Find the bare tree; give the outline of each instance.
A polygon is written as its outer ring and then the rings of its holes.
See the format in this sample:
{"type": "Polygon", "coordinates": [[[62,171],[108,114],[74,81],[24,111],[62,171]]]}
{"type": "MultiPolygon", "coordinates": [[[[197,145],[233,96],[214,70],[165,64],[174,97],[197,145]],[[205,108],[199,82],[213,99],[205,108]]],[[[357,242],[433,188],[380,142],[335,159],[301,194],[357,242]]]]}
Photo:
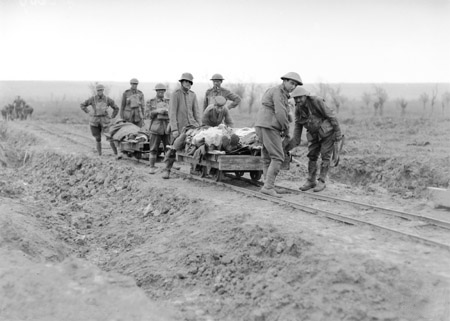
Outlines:
{"type": "Polygon", "coordinates": [[[370,103],[372,99],[372,97],[370,93],[366,92],[364,92],[362,96],[362,100],[364,103],[366,107],[367,108],[368,108],[370,103]]]}
{"type": "Polygon", "coordinates": [[[436,84],[432,91],[430,104],[431,106],[431,116],[434,112],[434,105],[435,105],[438,92],[438,88],[437,84],[436,84]]]}
{"type": "Polygon", "coordinates": [[[408,102],[402,97],[396,100],[396,104],[401,108],[401,116],[404,116],[406,113],[406,109],[408,102]]]}
{"type": "Polygon", "coordinates": [[[426,106],[427,102],[428,104],[429,99],[429,95],[425,92],[420,95],[419,100],[422,102],[423,106],[423,111],[425,114],[426,106]]]}
{"type": "MultiPolygon", "coordinates": [[[[235,84],[230,84],[229,87],[231,91],[241,97],[242,100],[244,97],[245,91],[246,93],[246,88],[244,84],[242,83],[233,83],[235,84]]],[[[238,106],[239,110],[241,110],[241,105],[238,106]]]]}
{"type": "Polygon", "coordinates": [[[315,88],[318,95],[324,99],[327,100],[327,96],[330,94],[330,90],[332,89],[330,85],[325,83],[319,83],[316,88],[315,88]]]}
{"type": "Polygon", "coordinates": [[[248,90],[249,91],[248,96],[249,97],[248,102],[248,113],[251,114],[253,110],[253,105],[255,104],[260,85],[253,83],[252,83],[247,87],[249,87],[248,90]]]}
{"type": "Polygon", "coordinates": [[[340,107],[345,101],[346,100],[344,96],[341,93],[341,87],[339,86],[335,89],[331,87],[329,88],[329,92],[331,99],[331,100],[334,105],[336,109],[336,112],[339,113],[340,107]]]}
{"type": "Polygon", "coordinates": [[[443,93],[441,97],[442,101],[442,113],[445,114],[445,108],[447,108],[449,106],[450,102],[450,92],[447,91],[443,93]]]}
{"type": "Polygon", "coordinates": [[[374,103],[375,111],[375,116],[376,114],[378,109],[380,117],[381,116],[383,115],[383,108],[385,103],[388,99],[388,95],[385,89],[379,86],[374,85],[375,94],[374,92],[374,94],[377,105],[376,107],[374,103]]]}

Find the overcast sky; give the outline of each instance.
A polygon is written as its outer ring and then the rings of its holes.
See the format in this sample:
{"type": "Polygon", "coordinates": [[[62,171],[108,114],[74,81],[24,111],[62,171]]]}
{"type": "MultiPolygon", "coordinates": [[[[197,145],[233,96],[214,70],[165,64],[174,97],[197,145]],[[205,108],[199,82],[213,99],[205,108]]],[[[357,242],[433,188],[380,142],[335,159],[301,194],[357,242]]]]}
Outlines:
{"type": "Polygon", "coordinates": [[[192,72],[195,81],[205,82],[215,73],[221,73],[229,82],[278,82],[280,76],[290,71],[298,72],[305,83],[322,82],[450,82],[450,0],[189,0],[100,0],[0,0],[0,80],[60,80],[127,81],[134,76],[142,81],[171,82],[178,80],[182,72],[192,72]]]}

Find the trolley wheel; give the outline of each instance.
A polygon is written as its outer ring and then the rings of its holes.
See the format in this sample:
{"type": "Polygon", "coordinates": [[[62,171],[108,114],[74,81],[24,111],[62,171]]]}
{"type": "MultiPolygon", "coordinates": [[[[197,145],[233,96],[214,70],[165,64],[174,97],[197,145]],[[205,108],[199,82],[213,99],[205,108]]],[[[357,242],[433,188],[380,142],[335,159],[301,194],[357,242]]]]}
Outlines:
{"type": "Polygon", "coordinates": [[[134,153],[134,157],[139,160],[142,158],[142,153],[138,151],[135,151],[134,153]]]}
{"type": "Polygon", "coordinates": [[[243,176],[245,172],[243,171],[235,171],[235,176],[239,178],[243,176]]]}
{"type": "Polygon", "coordinates": [[[262,175],[262,171],[250,171],[250,176],[252,180],[256,181],[260,180],[260,179],[262,175]]]}
{"type": "Polygon", "coordinates": [[[215,181],[218,182],[222,180],[223,176],[223,172],[221,170],[215,169],[211,169],[210,174],[215,181]]]}

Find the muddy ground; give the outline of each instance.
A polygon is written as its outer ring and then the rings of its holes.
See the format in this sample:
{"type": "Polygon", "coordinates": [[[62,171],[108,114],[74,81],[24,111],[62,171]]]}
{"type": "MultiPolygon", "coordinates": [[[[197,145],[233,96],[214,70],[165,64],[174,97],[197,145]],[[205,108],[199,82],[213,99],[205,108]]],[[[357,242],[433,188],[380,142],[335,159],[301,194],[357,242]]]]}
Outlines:
{"type": "MultiPolygon", "coordinates": [[[[133,159],[115,160],[105,141],[103,157],[94,154],[94,143],[86,125],[34,122],[0,123],[0,320],[335,320],[382,320],[386,321],[425,320],[450,321],[450,255],[447,251],[417,243],[405,238],[359,226],[351,226],[251,197],[244,196],[229,189],[178,177],[163,181],[160,173],[148,175],[148,164],[133,159]]],[[[449,211],[435,209],[425,198],[425,176],[439,186],[448,185],[448,170],[445,166],[448,144],[441,146],[425,138],[415,144],[411,133],[397,149],[388,144],[377,147],[377,139],[382,140],[387,124],[373,125],[371,145],[352,138],[357,133],[354,124],[347,124],[347,144],[340,170],[333,170],[326,194],[438,217],[450,219],[449,211]],[[391,157],[394,150],[402,155],[406,147],[436,149],[431,152],[439,156],[424,162],[420,156],[391,157]]],[[[296,187],[303,183],[306,161],[301,159],[303,163],[280,175],[278,183],[296,187]]],[[[448,133],[448,120],[438,134],[448,133]]],[[[414,127],[404,123],[405,136],[414,127]]]]}

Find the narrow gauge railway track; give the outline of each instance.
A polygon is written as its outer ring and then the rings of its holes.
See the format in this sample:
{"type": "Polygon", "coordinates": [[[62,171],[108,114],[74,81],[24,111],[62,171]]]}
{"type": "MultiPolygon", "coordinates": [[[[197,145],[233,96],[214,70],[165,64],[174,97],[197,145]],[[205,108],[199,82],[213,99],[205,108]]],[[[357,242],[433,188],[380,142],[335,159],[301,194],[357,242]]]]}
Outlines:
{"type": "Polygon", "coordinates": [[[432,246],[436,246],[450,251],[450,223],[414,214],[392,210],[388,208],[350,201],[324,195],[315,195],[311,193],[298,191],[284,187],[277,186],[277,190],[281,189],[286,191],[282,198],[276,198],[259,192],[259,188],[262,183],[241,177],[228,174],[223,175],[229,179],[218,182],[207,178],[185,173],[179,170],[172,171],[181,176],[216,185],[226,187],[241,193],[259,198],[282,205],[286,205],[310,214],[319,215],[345,224],[362,226],[363,225],[373,228],[389,232],[406,237],[417,242],[432,246]],[[317,200],[328,202],[332,202],[333,212],[318,208],[317,200]],[[366,210],[366,213],[362,212],[361,208],[366,210]],[[316,202],[311,202],[312,198],[316,202]]]}

